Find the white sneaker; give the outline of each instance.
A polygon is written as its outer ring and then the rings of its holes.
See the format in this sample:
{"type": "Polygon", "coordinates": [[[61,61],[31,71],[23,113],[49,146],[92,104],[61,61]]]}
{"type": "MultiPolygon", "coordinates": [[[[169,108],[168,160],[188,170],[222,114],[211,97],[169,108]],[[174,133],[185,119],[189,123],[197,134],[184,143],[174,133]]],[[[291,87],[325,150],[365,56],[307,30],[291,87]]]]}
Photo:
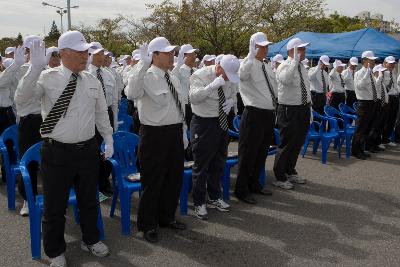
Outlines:
{"type": "Polygon", "coordinates": [[[293,189],[294,187],[294,186],[291,182],[287,181],[283,182],[284,181],[280,181],[276,180],[278,181],[273,182],[273,185],[280,188],[287,190],[293,189]]]}
{"type": "Polygon", "coordinates": [[[64,253],[54,258],[50,258],[51,264],[50,262],[50,267],[67,267],[66,259],[64,253]]]}
{"type": "Polygon", "coordinates": [[[29,207],[27,201],[24,201],[23,206],[20,211],[20,215],[25,217],[26,216],[30,215],[29,214],[29,207]]]}
{"type": "Polygon", "coordinates": [[[85,251],[90,252],[94,255],[98,257],[104,257],[108,255],[109,254],[109,250],[107,246],[103,243],[100,241],[92,245],[89,245],[85,244],[82,240],[81,245],[81,249],[85,251]]]}
{"type": "Polygon", "coordinates": [[[286,176],[289,182],[300,184],[305,184],[306,182],[306,178],[305,180],[302,176],[301,178],[298,174],[291,174],[293,175],[286,174],[286,176]]]}
{"type": "Polygon", "coordinates": [[[225,212],[229,211],[230,209],[230,205],[227,203],[223,201],[224,200],[220,198],[216,200],[208,200],[207,202],[207,206],[210,208],[214,208],[220,211],[225,212]]]}
{"type": "Polygon", "coordinates": [[[205,204],[199,206],[195,206],[195,210],[194,210],[196,217],[200,218],[198,219],[207,220],[208,218],[208,214],[207,209],[205,204]]]}
{"type": "Polygon", "coordinates": [[[396,147],[398,145],[394,142],[389,142],[391,143],[386,144],[392,147],[396,147]]]}
{"type": "Polygon", "coordinates": [[[381,144],[377,146],[382,149],[386,149],[385,145],[384,144],[381,144]]]}

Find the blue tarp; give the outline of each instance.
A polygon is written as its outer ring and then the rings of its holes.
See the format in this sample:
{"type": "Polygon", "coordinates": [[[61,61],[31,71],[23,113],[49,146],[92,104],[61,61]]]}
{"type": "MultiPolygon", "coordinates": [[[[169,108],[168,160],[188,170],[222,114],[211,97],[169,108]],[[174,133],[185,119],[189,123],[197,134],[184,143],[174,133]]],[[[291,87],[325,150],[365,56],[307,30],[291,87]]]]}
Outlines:
{"type": "Polygon", "coordinates": [[[317,59],[322,55],[327,55],[333,59],[348,59],[354,56],[360,58],[363,51],[370,50],[374,52],[377,57],[381,60],[390,55],[394,56],[396,59],[400,59],[400,42],[386,34],[370,28],[349,32],[339,33],[328,33],[300,32],[289,38],[269,46],[268,58],[280,53],[285,57],[287,56],[286,45],[289,40],[295,37],[299,37],[302,41],[311,43],[307,48],[306,57],[310,59],[317,59]]]}

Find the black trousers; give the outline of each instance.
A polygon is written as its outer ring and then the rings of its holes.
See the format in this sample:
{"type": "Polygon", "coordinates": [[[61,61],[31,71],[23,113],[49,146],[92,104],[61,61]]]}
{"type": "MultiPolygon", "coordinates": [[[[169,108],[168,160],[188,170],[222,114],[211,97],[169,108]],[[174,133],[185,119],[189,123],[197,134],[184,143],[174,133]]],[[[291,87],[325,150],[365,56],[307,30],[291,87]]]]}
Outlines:
{"type": "Polygon", "coordinates": [[[359,100],[359,105],[357,109],[357,114],[356,129],[352,141],[352,154],[356,155],[364,151],[364,146],[371,131],[373,124],[375,116],[377,115],[376,112],[380,104],[379,101],[375,102],[371,100],[359,100]]]}
{"type": "Polygon", "coordinates": [[[376,115],[372,124],[372,128],[369,134],[369,136],[367,140],[367,144],[369,148],[373,148],[376,147],[382,143],[382,135],[384,128],[384,127],[387,122],[388,117],[388,113],[390,108],[388,104],[386,104],[382,106],[381,105],[377,105],[376,111],[377,115],[376,115]]]}
{"type": "Polygon", "coordinates": [[[339,104],[341,103],[345,103],[346,96],[345,93],[333,92],[331,96],[330,102],[330,106],[334,107],[335,109],[339,110],[339,104]]]}
{"type": "Polygon", "coordinates": [[[221,193],[220,180],[224,173],[224,169],[227,156],[228,138],[227,132],[221,129],[218,118],[204,118],[194,114],[191,123],[191,133],[192,151],[194,160],[194,164],[192,168],[193,186],[193,198],[195,207],[206,203],[206,191],[207,191],[210,199],[215,200],[221,198],[221,193]]]}
{"type": "Polygon", "coordinates": [[[239,92],[237,94],[237,115],[242,115],[243,112],[245,107],[241,96],[239,92]]]}
{"type": "Polygon", "coordinates": [[[268,150],[273,140],[275,120],[275,111],[246,106],[241,118],[240,127],[239,152],[238,173],[235,190],[235,193],[240,196],[245,196],[249,194],[249,192],[259,192],[262,188],[259,182],[259,177],[261,168],[265,168],[265,161],[267,157],[268,150]]]}
{"type": "Polygon", "coordinates": [[[358,101],[356,97],[355,91],[347,90],[346,91],[346,105],[347,105],[352,108],[353,108],[353,104],[358,101]]]}
{"type": "Polygon", "coordinates": [[[128,100],[128,104],[127,113],[132,117],[133,121],[133,125],[130,131],[136,134],[140,133],[139,132],[140,127],[140,123],[137,109],[134,104],[134,101],[130,100],[128,100]]]}
{"type": "MultiPolygon", "coordinates": [[[[110,187],[111,185],[109,178],[111,174],[112,170],[112,164],[108,161],[104,160],[102,153],[101,155],[101,150],[100,148],[103,141],[102,137],[96,128],[95,132],[95,136],[97,141],[98,147],[99,169],[98,175],[99,174],[98,180],[99,186],[99,191],[102,192],[106,189],[110,187]]],[[[111,107],[108,107],[108,112],[110,123],[113,129],[114,129],[114,119],[113,112],[111,107]]]]}
{"type": "MultiPolygon", "coordinates": [[[[30,114],[24,117],[20,117],[20,120],[18,126],[19,150],[19,154],[21,158],[24,154],[30,147],[38,142],[42,140],[40,133],[40,126],[42,122],[42,118],[40,114],[30,114]]],[[[39,168],[39,163],[35,162],[31,162],[28,166],[28,170],[31,181],[33,194],[37,196],[37,179],[39,168]]],[[[18,184],[18,192],[25,201],[27,199],[24,184],[21,177],[18,184]]]]}
{"type": "Polygon", "coordinates": [[[389,95],[389,101],[387,115],[387,120],[385,125],[384,126],[382,140],[383,143],[388,143],[390,142],[390,138],[395,126],[397,115],[399,111],[399,96],[397,95],[389,95]]]}
{"type": "Polygon", "coordinates": [[[133,116],[134,110],[135,110],[134,101],[130,100],[127,100],[127,114],[131,116],[133,116]]]}
{"type": "Polygon", "coordinates": [[[50,143],[45,140],[41,150],[42,163],[41,166],[41,174],[43,181],[44,211],[42,227],[43,231],[43,240],[44,250],[47,256],[51,258],[58,256],[66,251],[66,244],[64,239],[65,221],[65,217],[71,186],[75,189],[77,199],[82,235],[82,240],[88,245],[96,244],[99,240],[99,232],[97,227],[98,211],[99,204],[97,199],[98,171],[98,147],[95,137],[85,142],[82,147],[76,147],[72,144],[66,144],[55,142],[50,143]]]}
{"type": "MultiPolygon", "coordinates": [[[[3,132],[3,131],[12,125],[16,123],[16,120],[15,115],[12,109],[12,107],[0,107],[0,136],[3,132]]],[[[11,154],[13,145],[12,142],[7,142],[5,143],[9,156],[11,157],[16,156],[11,154]]],[[[6,181],[6,173],[4,168],[2,164],[1,170],[2,178],[3,181],[6,181]]]]}
{"type": "Polygon", "coordinates": [[[298,156],[303,145],[310,125],[310,105],[299,105],[289,106],[280,104],[278,107],[277,117],[278,127],[280,131],[280,139],[281,143],[278,148],[277,154],[275,155],[274,172],[276,179],[280,181],[287,181],[285,174],[297,174],[295,167],[296,167],[298,156]]]}
{"type": "Polygon", "coordinates": [[[324,115],[324,107],[326,104],[326,96],[324,93],[320,93],[313,91],[311,91],[312,107],[313,110],[322,115],[324,115]]]}
{"type": "Polygon", "coordinates": [[[184,149],[182,135],[182,124],[175,124],[163,126],[155,126],[141,125],[140,132],[140,138],[138,155],[141,171],[142,191],[139,202],[137,223],[139,231],[146,231],[157,228],[159,223],[169,223],[175,220],[175,214],[181,189],[184,165],[184,149]]]}

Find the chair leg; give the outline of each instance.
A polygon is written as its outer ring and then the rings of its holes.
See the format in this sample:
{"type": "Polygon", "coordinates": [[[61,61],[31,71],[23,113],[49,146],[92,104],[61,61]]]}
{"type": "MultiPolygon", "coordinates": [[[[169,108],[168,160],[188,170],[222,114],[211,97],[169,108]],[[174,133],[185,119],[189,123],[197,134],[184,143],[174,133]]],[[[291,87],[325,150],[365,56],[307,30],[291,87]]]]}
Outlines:
{"type": "Polygon", "coordinates": [[[259,181],[261,186],[264,187],[266,182],[266,172],[264,166],[260,169],[259,181]]]}
{"type": "Polygon", "coordinates": [[[223,197],[224,201],[229,201],[230,197],[230,191],[229,193],[230,187],[230,171],[231,167],[229,164],[225,164],[224,173],[222,179],[223,197]]]}
{"type": "Polygon", "coordinates": [[[310,138],[308,137],[307,136],[305,142],[303,146],[302,156],[304,159],[305,154],[307,151],[308,146],[310,142],[310,138]]]}
{"type": "Polygon", "coordinates": [[[102,217],[101,208],[99,203],[98,208],[98,214],[97,227],[99,231],[99,238],[100,240],[104,240],[105,239],[104,230],[103,222],[102,217]]]}
{"type": "Polygon", "coordinates": [[[125,191],[123,191],[120,196],[121,216],[121,231],[123,235],[129,235],[130,233],[130,220],[131,200],[131,195],[129,192],[125,191]]]}
{"type": "Polygon", "coordinates": [[[316,154],[317,151],[319,146],[320,141],[319,137],[318,139],[314,139],[313,148],[313,154],[316,154]]]}
{"type": "Polygon", "coordinates": [[[110,212],[110,217],[113,217],[115,212],[116,203],[118,198],[119,193],[119,189],[116,187],[115,186],[114,191],[112,201],[110,212]]]}
{"type": "Polygon", "coordinates": [[[35,211],[32,211],[29,217],[30,223],[30,227],[31,247],[32,259],[40,259],[41,257],[41,212],[37,210],[33,210],[35,211]]]}
{"type": "Polygon", "coordinates": [[[75,223],[79,225],[80,224],[80,220],[78,207],[77,204],[75,204],[74,203],[73,208],[75,223]]]}
{"type": "Polygon", "coordinates": [[[7,191],[8,205],[8,209],[10,210],[14,210],[16,209],[15,204],[15,197],[16,199],[15,192],[15,176],[13,173],[9,173],[11,174],[7,175],[7,191]]]}
{"type": "Polygon", "coordinates": [[[180,194],[180,214],[183,215],[187,215],[188,209],[188,198],[190,183],[191,178],[191,174],[189,175],[184,172],[182,184],[182,188],[180,194]]]}
{"type": "Polygon", "coordinates": [[[350,158],[351,153],[351,149],[352,135],[346,135],[346,142],[345,140],[346,144],[345,142],[346,150],[346,158],[350,158]]]}
{"type": "Polygon", "coordinates": [[[329,139],[322,139],[321,144],[322,142],[322,163],[325,164],[326,164],[327,160],[327,153],[331,140],[329,139]]]}

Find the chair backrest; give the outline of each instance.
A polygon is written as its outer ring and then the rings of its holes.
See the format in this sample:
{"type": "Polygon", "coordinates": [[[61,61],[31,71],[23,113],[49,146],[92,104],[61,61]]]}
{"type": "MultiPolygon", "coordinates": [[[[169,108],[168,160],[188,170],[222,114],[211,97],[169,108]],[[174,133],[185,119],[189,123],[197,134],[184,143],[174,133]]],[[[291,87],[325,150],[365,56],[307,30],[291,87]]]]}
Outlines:
{"type": "MultiPolygon", "coordinates": [[[[118,132],[113,133],[114,145],[114,153],[113,157],[118,163],[121,169],[121,176],[125,176],[132,173],[137,172],[136,163],[136,154],[137,148],[139,141],[139,137],[133,133],[127,132],[118,132]]],[[[104,142],[101,149],[104,151],[104,142]]]]}
{"type": "Polygon", "coordinates": [[[353,108],[356,112],[359,104],[359,102],[354,102],[353,104],[353,108]]]}
{"type": "Polygon", "coordinates": [[[5,144],[8,142],[12,142],[12,152],[9,156],[9,163],[12,164],[17,164],[19,159],[19,153],[18,134],[18,126],[15,124],[4,130],[1,136],[1,141],[5,144]]]}
{"type": "Polygon", "coordinates": [[[127,100],[126,98],[121,98],[119,105],[119,114],[127,114],[128,107],[127,100]]]}
{"type": "Polygon", "coordinates": [[[126,114],[119,114],[118,117],[118,123],[121,123],[118,126],[118,130],[121,131],[123,131],[130,132],[133,124],[133,118],[130,116],[126,114]]]}
{"type": "Polygon", "coordinates": [[[324,110],[325,114],[329,117],[340,117],[340,112],[335,108],[331,106],[327,105],[325,105],[324,110]]]}
{"type": "Polygon", "coordinates": [[[233,126],[235,131],[236,130],[238,133],[239,131],[240,125],[240,121],[241,117],[242,116],[239,115],[235,116],[235,117],[233,121],[233,126]]]}
{"type": "Polygon", "coordinates": [[[355,114],[355,110],[347,105],[343,103],[340,103],[339,105],[339,109],[342,113],[351,114],[355,114]]]}

